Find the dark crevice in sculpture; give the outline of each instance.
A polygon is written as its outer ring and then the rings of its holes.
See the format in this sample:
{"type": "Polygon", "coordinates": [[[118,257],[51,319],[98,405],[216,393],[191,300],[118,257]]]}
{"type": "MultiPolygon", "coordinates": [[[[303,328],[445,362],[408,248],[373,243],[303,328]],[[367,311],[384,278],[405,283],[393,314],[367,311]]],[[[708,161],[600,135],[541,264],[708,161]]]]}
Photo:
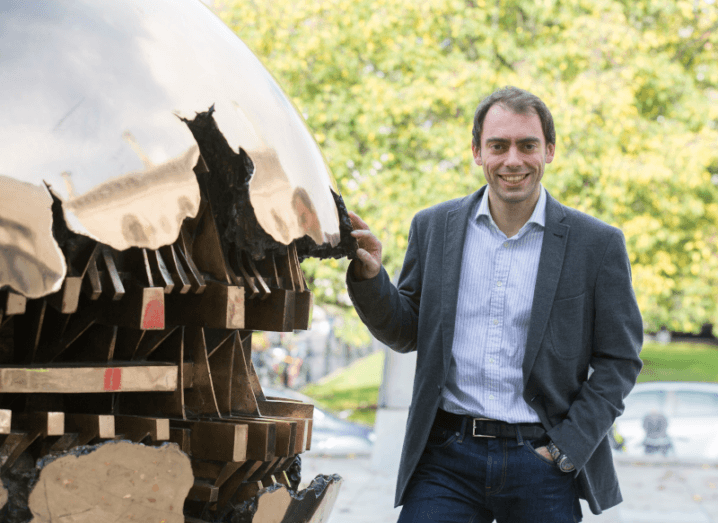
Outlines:
{"type": "Polygon", "coordinates": [[[96,244],[94,240],[86,236],[76,233],[69,229],[66,222],[61,202],[49,188],[53,200],[52,207],[52,232],[54,237],[65,257],[68,265],[68,275],[73,275],[73,268],[79,270],[84,264],[89,257],[92,250],[96,244]]]}
{"type": "MultiPolygon", "coordinates": [[[[317,507],[319,502],[326,493],[327,488],[334,483],[339,483],[343,480],[338,474],[331,475],[319,475],[315,477],[307,488],[298,492],[291,489],[286,489],[292,500],[281,521],[287,523],[298,521],[309,521],[317,507]]],[[[272,493],[287,487],[279,484],[275,484],[264,489],[256,496],[234,507],[232,511],[221,519],[212,521],[215,523],[252,523],[257,512],[259,499],[264,496],[271,496],[272,493]]]]}
{"type": "Polygon", "coordinates": [[[198,113],[193,120],[182,119],[189,128],[198,144],[203,158],[210,172],[198,175],[201,187],[212,204],[216,223],[224,245],[230,244],[248,253],[255,259],[262,259],[270,252],[286,252],[286,246],[279,243],[263,230],[258,223],[249,198],[249,184],[254,168],[252,161],[244,150],[240,148],[239,153],[233,151],[219,129],[213,116],[214,105],[205,112],[198,113]]]}
{"type": "Polygon", "coordinates": [[[286,469],[287,476],[289,480],[292,485],[299,485],[301,481],[301,471],[302,463],[301,456],[297,455],[291,465],[286,469]]]}
{"type": "MultiPolygon", "coordinates": [[[[233,246],[250,254],[253,259],[260,260],[271,254],[286,255],[287,246],[277,241],[259,225],[249,195],[249,183],[254,170],[254,165],[248,154],[241,148],[235,153],[219,129],[213,116],[214,106],[205,112],[198,113],[193,120],[182,119],[188,126],[199,146],[201,154],[210,172],[198,175],[201,187],[212,204],[214,217],[224,246],[233,246]]],[[[318,246],[308,235],[296,241],[298,252],[301,258],[311,257],[328,258],[353,257],[356,250],[356,241],[350,236],[351,224],[341,196],[332,191],[340,219],[340,243],[334,248],[328,242],[318,246]]]]}
{"type": "Polygon", "coordinates": [[[37,475],[36,465],[29,453],[23,453],[15,462],[11,467],[4,471],[0,477],[4,486],[8,492],[8,499],[7,503],[0,511],[0,521],[7,523],[25,523],[31,520],[33,515],[28,507],[28,503],[29,495],[37,475]]]}
{"type": "Polygon", "coordinates": [[[354,259],[357,246],[357,240],[351,235],[352,227],[351,222],[345,205],[341,195],[331,190],[337,208],[340,221],[340,240],[338,245],[333,247],[328,243],[317,245],[309,236],[305,236],[295,242],[297,247],[297,252],[301,260],[309,257],[322,258],[320,259],[346,257],[350,259],[354,259]]]}

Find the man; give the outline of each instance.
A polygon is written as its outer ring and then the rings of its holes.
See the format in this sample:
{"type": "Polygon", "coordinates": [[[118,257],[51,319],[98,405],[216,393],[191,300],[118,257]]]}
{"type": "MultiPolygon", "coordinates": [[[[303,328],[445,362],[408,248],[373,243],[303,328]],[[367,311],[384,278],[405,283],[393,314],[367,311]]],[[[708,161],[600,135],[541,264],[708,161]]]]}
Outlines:
{"type": "Polygon", "coordinates": [[[474,121],[472,148],[475,164],[482,166],[487,185],[470,195],[419,212],[412,221],[406,257],[396,288],[381,265],[381,243],[355,213],[351,215],[359,248],[347,274],[347,288],[361,318],[377,338],[398,352],[418,351],[416,371],[397,486],[396,505],[404,505],[398,522],[557,523],[581,521],[580,497],[587,499],[594,514],[622,501],[607,435],[641,369],[642,322],[633,291],[624,238],[621,231],[555,201],[540,184],[546,164],[554,160],[555,132],[551,112],[537,96],[511,86],[493,93],[479,104],[474,121]]]}

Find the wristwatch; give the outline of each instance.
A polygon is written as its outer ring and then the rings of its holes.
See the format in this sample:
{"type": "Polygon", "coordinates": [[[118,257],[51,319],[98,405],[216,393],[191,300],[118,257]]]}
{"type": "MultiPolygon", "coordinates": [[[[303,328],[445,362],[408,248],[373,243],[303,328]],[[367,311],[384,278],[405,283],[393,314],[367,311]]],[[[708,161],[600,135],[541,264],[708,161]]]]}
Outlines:
{"type": "Polygon", "coordinates": [[[564,454],[557,448],[553,442],[548,442],[547,449],[551,455],[554,461],[557,465],[560,471],[567,473],[574,471],[575,467],[568,457],[568,456],[564,454]]]}

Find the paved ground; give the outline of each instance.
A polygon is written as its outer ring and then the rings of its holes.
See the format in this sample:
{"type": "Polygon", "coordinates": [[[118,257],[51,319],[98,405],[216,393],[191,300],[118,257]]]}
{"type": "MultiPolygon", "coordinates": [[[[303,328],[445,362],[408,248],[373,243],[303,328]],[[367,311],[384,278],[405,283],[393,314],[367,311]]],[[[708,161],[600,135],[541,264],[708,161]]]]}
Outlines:
{"type": "MultiPolygon", "coordinates": [[[[597,517],[591,513],[584,503],[584,523],[718,523],[718,464],[709,465],[678,463],[636,463],[628,461],[617,461],[617,469],[625,502],[597,517]]],[[[326,523],[395,523],[399,513],[393,506],[395,475],[394,471],[372,469],[370,458],[323,458],[308,456],[303,458],[303,479],[309,480],[318,474],[338,473],[344,480],[332,514],[326,523]]]]}

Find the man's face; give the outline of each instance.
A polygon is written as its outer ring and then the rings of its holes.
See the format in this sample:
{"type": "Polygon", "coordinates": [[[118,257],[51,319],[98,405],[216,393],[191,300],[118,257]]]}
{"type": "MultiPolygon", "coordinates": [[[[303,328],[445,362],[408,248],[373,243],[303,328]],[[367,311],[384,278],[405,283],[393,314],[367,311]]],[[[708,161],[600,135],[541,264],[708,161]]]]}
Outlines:
{"type": "Polygon", "coordinates": [[[553,160],[555,146],[551,144],[546,145],[539,115],[532,110],[526,114],[517,114],[497,104],[490,108],[484,120],[479,147],[472,145],[475,163],[482,167],[487,181],[490,201],[500,200],[506,204],[535,203],[539,195],[540,182],[543,176],[545,164],[553,160]]]}

